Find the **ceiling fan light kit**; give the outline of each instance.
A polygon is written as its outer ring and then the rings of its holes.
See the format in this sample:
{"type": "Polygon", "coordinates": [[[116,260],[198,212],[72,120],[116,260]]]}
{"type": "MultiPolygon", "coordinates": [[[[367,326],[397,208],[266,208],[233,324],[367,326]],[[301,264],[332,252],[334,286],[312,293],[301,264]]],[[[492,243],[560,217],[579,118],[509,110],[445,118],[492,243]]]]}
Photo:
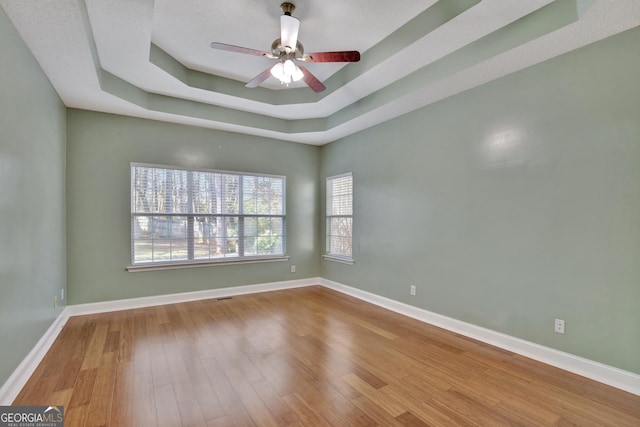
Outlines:
{"type": "Polygon", "coordinates": [[[287,85],[293,81],[293,82],[301,80],[305,76],[301,69],[295,65],[292,60],[288,59],[283,62],[279,62],[270,69],[271,75],[278,79],[283,84],[287,85]]]}
{"type": "Polygon", "coordinates": [[[323,52],[304,54],[304,49],[298,38],[300,21],[291,15],[296,7],[291,3],[285,2],[280,5],[283,12],[280,19],[281,27],[281,36],[272,43],[270,53],[228,44],[215,42],[211,43],[211,48],[265,57],[279,60],[275,65],[265,70],[246,84],[246,87],[253,88],[258,86],[270,76],[277,78],[282,84],[287,86],[291,83],[302,80],[315,92],[320,92],[326,89],[323,83],[318,80],[309,70],[304,67],[295,65],[294,61],[317,62],[358,62],[360,58],[360,53],[356,51],[323,52]]]}

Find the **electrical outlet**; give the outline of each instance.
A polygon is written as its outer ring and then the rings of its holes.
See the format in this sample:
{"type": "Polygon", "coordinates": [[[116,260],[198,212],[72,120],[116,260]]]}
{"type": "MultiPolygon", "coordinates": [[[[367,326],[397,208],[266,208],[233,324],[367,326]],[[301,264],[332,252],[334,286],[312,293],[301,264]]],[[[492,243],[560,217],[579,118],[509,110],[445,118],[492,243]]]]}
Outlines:
{"type": "Polygon", "coordinates": [[[555,319],[554,330],[557,333],[564,334],[565,332],[565,321],[561,319],[555,319]]]}
{"type": "Polygon", "coordinates": [[[292,272],[290,273],[295,273],[296,271],[296,267],[295,265],[291,265],[290,271],[292,272]]]}
{"type": "Polygon", "coordinates": [[[54,308],[57,308],[58,304],[58,296],[56,295],[54,295],[54,308]]]}
{"type": "Polygon", "coordinates": [[[64,301],[65,297],[65,295],[64,297],[65,292],[64,288],[61,288],[60,293],[60,301],[64,301]]]}
{"type": "Polygon", "coordinates": [[[416,294],[416,286],[414,285],[410,285],[410,295],[411,295],[415,296],[416,294]]]}

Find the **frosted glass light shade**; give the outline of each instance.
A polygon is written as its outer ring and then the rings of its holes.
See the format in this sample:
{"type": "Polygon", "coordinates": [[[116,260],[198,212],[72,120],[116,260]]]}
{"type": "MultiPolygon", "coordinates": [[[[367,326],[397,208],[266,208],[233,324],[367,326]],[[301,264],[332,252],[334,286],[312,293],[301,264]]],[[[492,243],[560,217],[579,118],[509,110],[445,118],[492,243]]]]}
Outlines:
{"type": "Polygon", "coordinates": [[[271,69],[271,74],[276,78],[280,80],[282,75],[284,74],[283,65],[281,62],[277,62],[271,69]]]}
{"type": "Polygon", "coordinates": [[[284,48],[289,47],[293,52],[296,47],[299,29],[299,20],[289,15],[281,15],[281,43],[284,48]]]}
{"type": "Polygon", "coordinates": [[[302,71],[299,67],[295,66],[294,72],[291,75],[293,81],[298,81],[304,77],[304,73],[302,71]]]}
{"type": "Polygon", "coordinates": [[[284,63],[283,65],[283,69],[284,73],[289,74],[287,75],[292,75],[296,68],[297,68],[291,59],[287,59],[284,63]]]}

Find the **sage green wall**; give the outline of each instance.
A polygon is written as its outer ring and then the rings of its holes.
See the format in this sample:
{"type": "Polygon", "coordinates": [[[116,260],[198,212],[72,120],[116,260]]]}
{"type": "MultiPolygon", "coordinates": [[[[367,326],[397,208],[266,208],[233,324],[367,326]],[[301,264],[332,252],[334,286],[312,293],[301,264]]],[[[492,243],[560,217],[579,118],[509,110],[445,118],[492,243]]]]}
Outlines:
{"type": "Polygon", "coordinates": [[[318,182],[319,147],[180,125],[79,110],[68,110],[67,193],[68,256],[70,260],[68,271],[69,301],[73,304],[165,294],[313,277],[319,274],[318,182]],[[130,161],[166,165],[285,175],[287,183],[287,252],[291,261],[128,273],[123,269],[130,264],[130,161]],[[290,273],[290,264],[296,264],[296,273],[290,273]]]}
{"type": "Polygon", "coordinates": [[[65,110],[59,98],[37,63],[20,38],[4,11],[0,8],[0,293],[0,385],[4,383],[49,327],[60,309],[54,310],[53,298],[66,286],[65,222],[65,110]]]}
{"type": "Polygon", "coordinates": [[[634,29],[459,95],[323,147],[321,161],[321,177],[351,171],[354,177],[354,266],[323,261],[321,276],[451,317],[640,374],[640,83],[640,29],[634,29]],[[554,318],[566,320],[566,335],[553,333],[554,318]],[[409,297],[409,285],[417,285],[417,296],[409,297]]]}

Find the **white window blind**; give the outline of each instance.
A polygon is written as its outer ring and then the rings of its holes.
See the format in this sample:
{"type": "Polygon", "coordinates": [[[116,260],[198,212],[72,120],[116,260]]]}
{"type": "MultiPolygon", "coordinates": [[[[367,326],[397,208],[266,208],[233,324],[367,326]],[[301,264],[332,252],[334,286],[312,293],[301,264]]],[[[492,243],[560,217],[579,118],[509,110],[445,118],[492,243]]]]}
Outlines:
{"type": "Polygon", "coordinates": [[[353,178],[351,173],[327,177],[326,186],[326,249],[327,255],[349,259],[352,259],[352,236],[353,214],[353,178]]]}
{"type": "Polygon", "coordinates": [[[131,164],[131,242],[132,264],[159,264],[275,256],[283,256],[285,249],[285,177],[216,171],[186,170],[151,165],[131,164]]]}

